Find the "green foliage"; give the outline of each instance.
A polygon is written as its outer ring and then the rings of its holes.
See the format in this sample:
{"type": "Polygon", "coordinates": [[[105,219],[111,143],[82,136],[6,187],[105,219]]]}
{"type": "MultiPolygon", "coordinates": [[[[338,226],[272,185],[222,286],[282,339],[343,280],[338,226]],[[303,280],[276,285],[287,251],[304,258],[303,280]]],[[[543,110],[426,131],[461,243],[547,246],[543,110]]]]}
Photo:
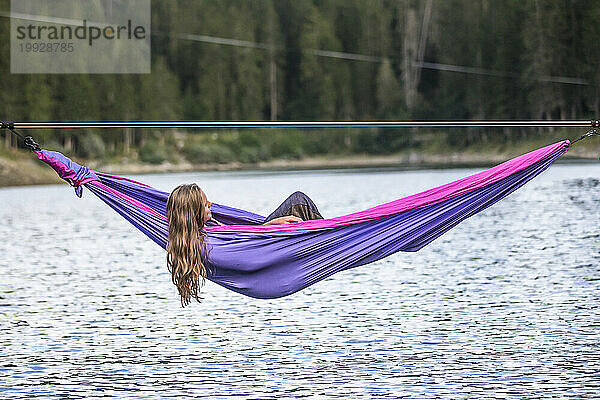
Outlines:
{"type": "Polygon", "coordinates": [[[160,164],[164,162],[168,159],[168,149],[161,143],[157,140],[153,139],[147,141],[143,144],[139,150],[139,159],[143,162],[153,164],[160,164]]]}
{"type": "Polygon", "coordinates": [[[88,158],[96,158],[103,159],[106,154],[106,147],[104,142],[100,136],[96,134],[84,134],[77,137],[78,139],[78,153],[82,156],[88,158]]]}
{"type": "Polygon", "coordinates": [[[226,144],[197,140],[192,140],[187,142],[183,150],[183,152],[187,160],[196,164],[215,164],[213,163],[224,164],[236,160],[234,153],[226,144]]]}
{"type": "Polygon", "coordinates": [[[271,139],[272,141],[270,144],[271,152],[279,157],[294,159],[298,159],[303,156],[302,139],[302,134],[296,131],[291,131],[287,132],[278,132],[274,134],[271,139]]]}
{"type": "MultiPolygon", "coordinates": [[[[286,120],[453,119],[593,119],[600,115],[600,26],[597,22],[600,8],[599,0],[560,2],[548,0],[525,1],[457,0],[433,1],[430,28],[422,33],[425,0],[393,1],[341,0],[315,1],[308,0],[196,0],[153,1],[152,29],[173,34],[152,36],[152,74],[142,75],[11,75],[9,57],[0,58],[0,108],[3,119],[16,121],[59,120],[269,120],[273,103],[277,105],[277,118],[286,120]],[[499,72],[477,74],[421,69],[414,65],[414,52],[425,35],[424,61],[499,72]],[[243,47],[199,42],[180,38],[180,32],[239,40],[243,47]],[[370,62],[318,56],[316,50],[367,55],[384,61],[370,62]],[[561,84],[545,79],[554,76],[586,79],[587,85],[561,84]],[[421,73],[414,98],[407,102],[408,83],[417,70],[421,73]]],[[[208,163],[244,162],[254,163],[280,157],[293,158],[316,155],[363,153],[384,154],[419,145],[414,131],[370,130],[291,131],[257,130],[219,133],[216,139],[202,134],[185,144],[184,154],[191,162],[208,163]]],[[[89,132],[73,132],[74,147],[65,149],[85,157],[103,157],[137,149],[141,160],[148,162],[177,161],[177,143],[152,137],[144,141],[146,132],[134,131],[95,136],[89,132]]],[[[460,131],[441,135],[446,146],[462,146],[493,141],[501,144],[542,134],[534,131],[460,131]]],[[[0,51],[10,54],[10,20],[3,17],[0,21],[0,51]]],[[[63,133],[42,132],[44,142],[59,146],[65,142],[63,133]]],[[[0,0],[0,10],[8,11],[10,1],[0,0]]]]}
{"type": "Polygon", "coordinates": [[[377,77],[377,90],[376,94],[377,108],[377,114],[378,118],[387,119],[396,117],[397,119],[400,110],[402,110],[401,87],[400,83],[396,77],[390,61],[386,59],[380,65],[377,77]]]}

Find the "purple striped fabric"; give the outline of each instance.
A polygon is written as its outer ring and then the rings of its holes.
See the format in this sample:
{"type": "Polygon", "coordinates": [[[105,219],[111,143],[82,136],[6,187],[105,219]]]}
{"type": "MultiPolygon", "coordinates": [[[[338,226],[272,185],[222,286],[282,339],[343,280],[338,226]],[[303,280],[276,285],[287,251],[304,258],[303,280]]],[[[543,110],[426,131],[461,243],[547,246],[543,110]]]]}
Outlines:
{"type": "MultiPolygon", "coordinates": [[[[221,227],[207,227],[209,280],[237,292],[256,298],[276,298],[296,292],[340,271],[370,263],[399,251],[417,251],[462,221],[497,202],[542,172],[569,149],[570,141],[563,141],[531,152],[490,169],[454,182],[362,211],[336,218],[283,225],[259,225],[264,217],[250,212],[213,203],[212,215],[229,226],[221,227]]],[[[59,153],[42,150],[37,152],[40,159],[54,168],[61,177],[74,180],[76,188],[86,187],[155,242],[165,249],[168,237],[168,222],[166,216],[166,204],[169,194],[130,179],[88,170],[59,153]]]]}

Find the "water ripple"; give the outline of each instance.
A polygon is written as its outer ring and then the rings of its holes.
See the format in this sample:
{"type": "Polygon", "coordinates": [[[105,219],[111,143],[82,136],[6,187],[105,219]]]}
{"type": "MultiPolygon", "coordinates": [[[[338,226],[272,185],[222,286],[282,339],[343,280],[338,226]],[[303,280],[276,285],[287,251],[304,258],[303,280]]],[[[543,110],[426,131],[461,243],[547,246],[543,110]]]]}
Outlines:
{"type": "MultiPolygon", "coordinates": [[[[5,399],[57,398],[211,398],[389,398],[456,399],[486,398],[598,398],[600,391],[600,236],[598,232],[600,196],[600,168],[595,165],[557,165],[495,206],[467,220],[418,253],[399,253],[371,265],[343,272],[285,299],[261,301],[247,298],[208,283],[203,292],[203,303],[181,309],[166,267],[164,252],[88,192],[79,200],[66,185],[1,189],[0,262],[5,278],[0,282],[0,398],[5,399]]],[[[212,199],[265,214],[292,191],[303,190],[313,197],[325,215],[333,216],[362,209],[456,179],[476,171],[463,169],[439,171],[338,172],[293,174],[279,173],[212,173],[144,176],[140,179],[167,191],[182,182],[198,181],[212,199]]]]}

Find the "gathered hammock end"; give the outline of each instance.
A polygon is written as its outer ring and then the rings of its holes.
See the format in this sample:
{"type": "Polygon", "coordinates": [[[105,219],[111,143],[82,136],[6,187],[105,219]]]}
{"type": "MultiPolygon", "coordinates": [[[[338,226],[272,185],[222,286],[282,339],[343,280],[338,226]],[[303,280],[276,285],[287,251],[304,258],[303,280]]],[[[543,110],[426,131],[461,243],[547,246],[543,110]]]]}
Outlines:
{"type": "MultiPolygon", "coordinates": [[[[399,251],[417,251],[459,223],[499,201],[541,173],[568,150],[570,142],[565,140],[520,156],[489,169],[453,182],[361,211],[333,218],[280,225],[261,225],[265,217],[248,211],[213,203],[212,215],[226,226],[205,227],[209,254],[207,265],[207,279],[226,288],[250,297],[268,299],[289,295],[316,283],[338,272],[374,262],[399,251]]],[[[157,244],[165,249],[168,237],[168,225],[166,205],[169,194],[135,180],[91,170],[74,162],[59,152],[40,149],[34,151],[40,160],[46,163],[75,188],[76,194],[81,197],[83,187],[88,189],[157,244]]]]}

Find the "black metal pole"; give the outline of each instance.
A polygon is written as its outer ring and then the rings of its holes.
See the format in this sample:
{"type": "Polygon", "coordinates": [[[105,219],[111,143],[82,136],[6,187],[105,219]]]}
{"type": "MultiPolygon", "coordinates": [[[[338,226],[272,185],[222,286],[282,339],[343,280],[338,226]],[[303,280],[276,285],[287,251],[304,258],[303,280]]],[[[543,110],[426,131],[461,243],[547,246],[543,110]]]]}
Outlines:
{"type": "Polygon", "coordinates": [[[510,128],[538,128],[561,127],[566,128],[599,127],[600,123],[598,120],[565,120],[561,121],[523,120],[521,121],[117,121],[87,122],[16,122],[10,124],[16,129],[82,129],[137,128],[180,128],[209,129],[268,128],[396,128],[441,128],[460,127],[483,128],[495,127],[510,128]]]}

